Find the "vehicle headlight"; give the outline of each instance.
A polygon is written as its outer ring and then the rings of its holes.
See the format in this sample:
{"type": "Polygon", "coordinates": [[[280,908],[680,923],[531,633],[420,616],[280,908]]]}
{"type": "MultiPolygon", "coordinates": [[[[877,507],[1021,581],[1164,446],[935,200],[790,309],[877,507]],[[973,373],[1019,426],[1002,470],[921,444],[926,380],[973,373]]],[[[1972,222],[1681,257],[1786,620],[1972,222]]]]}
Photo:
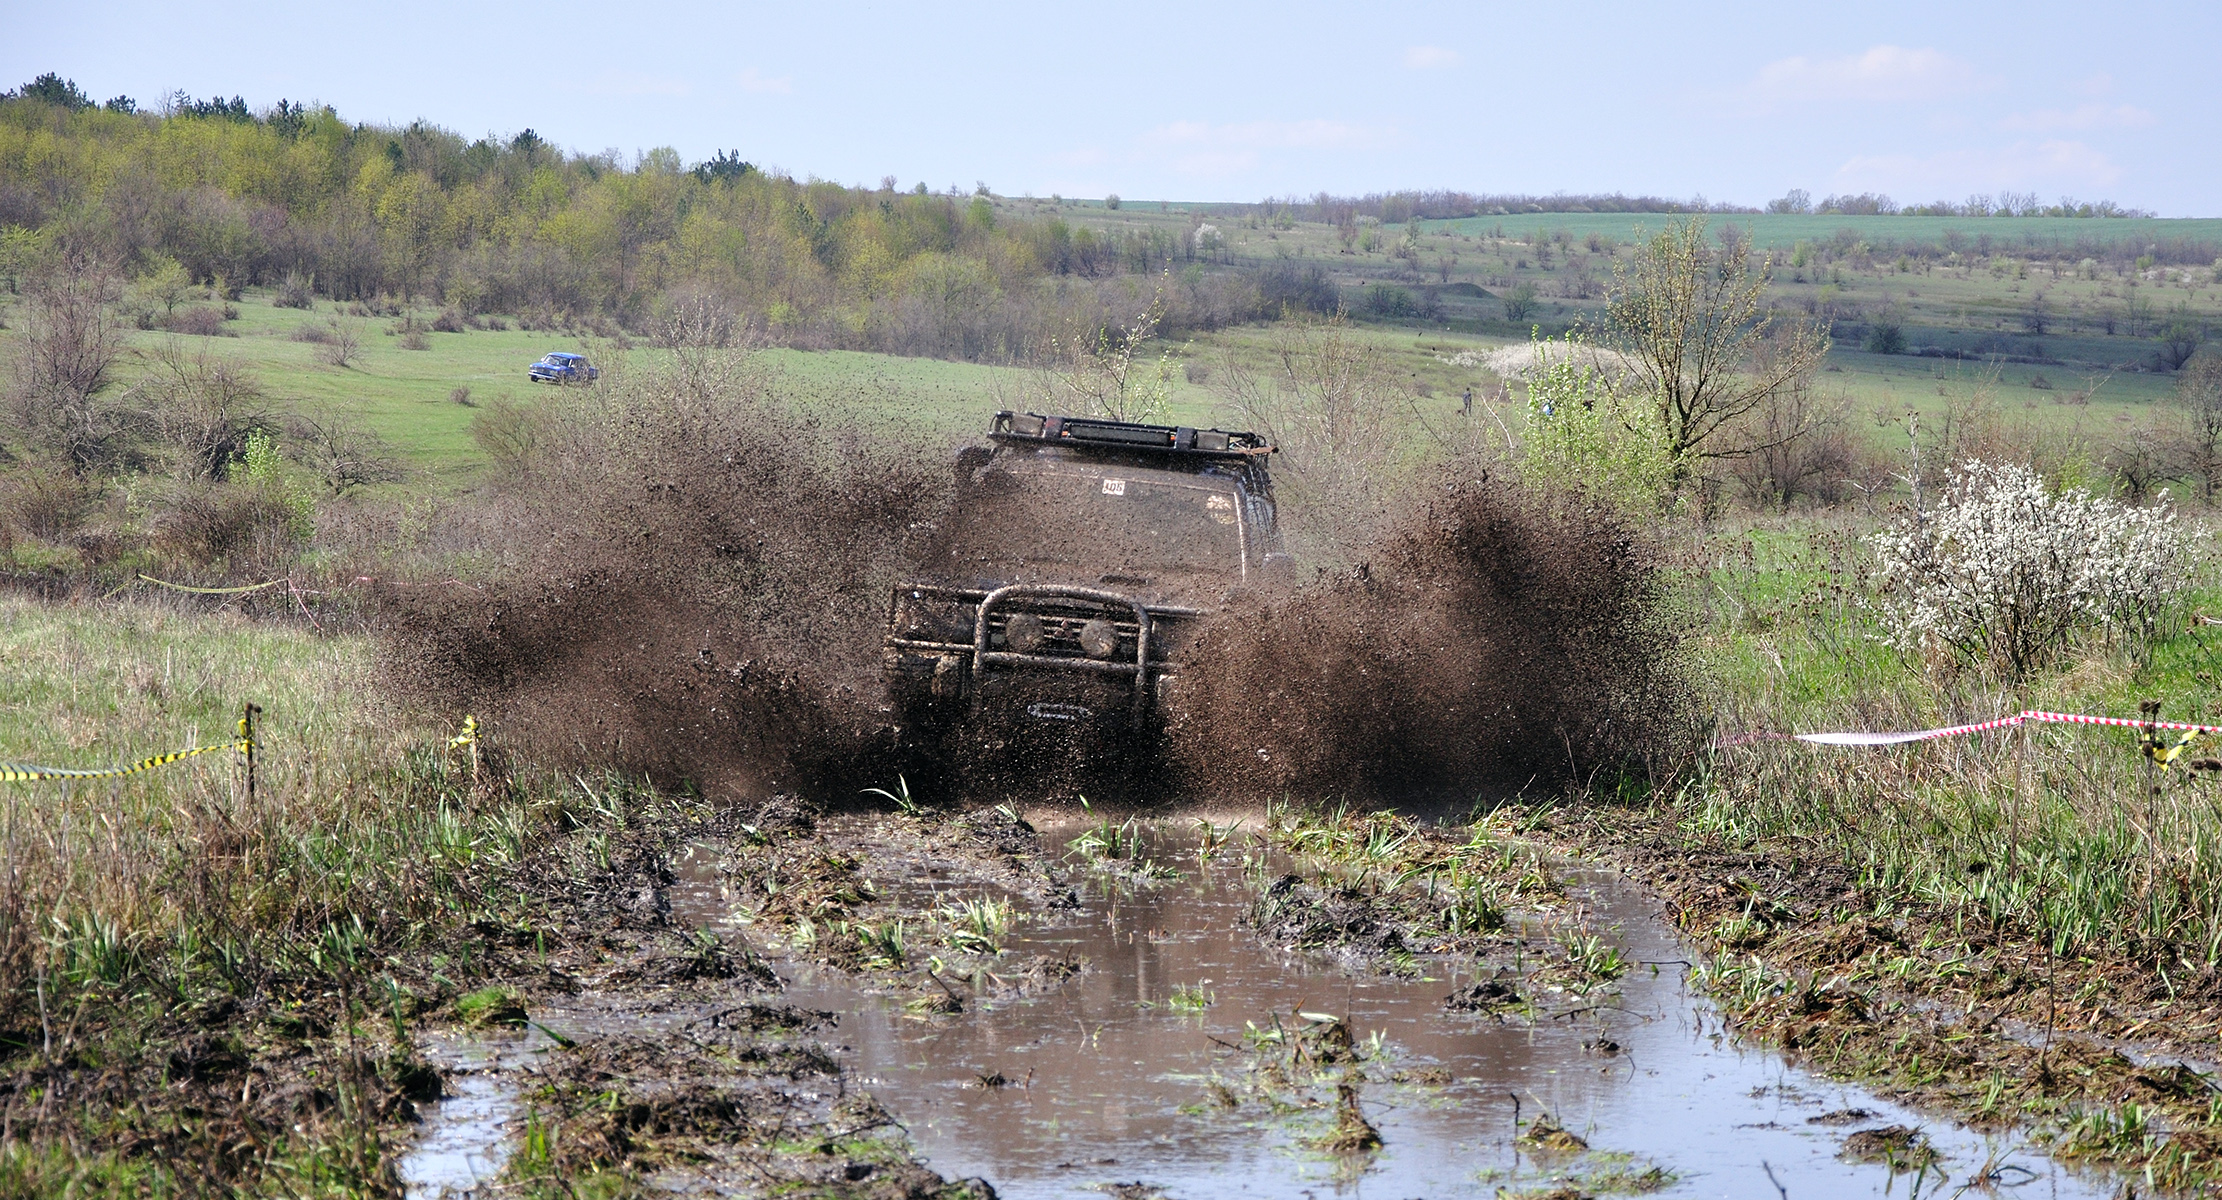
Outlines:
{"type": "Polygon", "coordinates": [[[1119,640],[1115,627],[1107,620],[1096,618],[1085,623],[1079,635],[1079,641],[1084,652],[1091,658],[1110,659],[1118,652],[1119,640]]]}
{"type": "Polygon", "coordinates": [[[1046,636],[1043,623],[1039,616],[1029,613],[1019,613],[1010,617],[1006,624],[1005,632],[1007,645],[1015,652],[1031,654],[1039,650],[1043,644],[1046,636]]]}

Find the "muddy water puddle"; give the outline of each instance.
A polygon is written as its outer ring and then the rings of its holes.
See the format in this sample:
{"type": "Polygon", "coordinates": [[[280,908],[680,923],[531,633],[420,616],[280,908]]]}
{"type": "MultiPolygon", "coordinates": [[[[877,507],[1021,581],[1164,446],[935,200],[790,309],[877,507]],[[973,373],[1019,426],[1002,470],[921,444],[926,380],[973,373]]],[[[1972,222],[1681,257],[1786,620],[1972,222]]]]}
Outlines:
{"type": "MultiPolygon", "coordinates": [[[[1116,1184],[1146,1184],[1172,1196],[1480,1196],[1569,1183],[1584,1192],[1667,1183],[1663,1195],[1797,1197],[1917,1194],[1962,1184],[1988,1164],[2018,1195],[2110,1195],[2103,1181],[2071,1174],[2010,1138],[1955,1129],[1733,1043],[1712,1006],[1686,986],[1683,948],[1637,888],[1602,872],[1578,877],[1576,891],[1594,923],[1636,966],[1610,988],[1585,994],[1539,991],[1534,1018],[1453,1014],[1443,1001],[1464,980],[1445,962],[1419,959],[1419,979],[1365,977],[1261,946],[1242,923],[1251,899],[1237,860],[1200,863],[1176,835],[1160,835],[1157,850],[1181,879],[1086,887],[1078,910],[1030,914],[1005,943],[1008,956],[1080,954],[1091,970],[1043,996],[982,1003],[957,1016],[923,1016],[827,971],[797,970],[784,1002],[843,1013],[837,1036],[861,1081],[904,1121],[918,1150],[943,1176],[983,1176],[1006,1197],[1099,1196],[1116,1184]],[[1310,1088],[1276,1079],[1274,1035],[1318,1027],[1321,1015],[1345,1022],[1363,1063],[1310,1088]],[[1895,1124],[1921,1127],[1944,1160],[1924,1175],[1839,1158],[1847,1133],[1895,1124]],[[1334,1154],[1320,1147],[1339,1119],[1333,1082],[1357,1075],[1356,1105],[1382,1142],[1372,1154],[1334,1154]],[[1518,1119],[1547,1114],[1591,1149],[1554,1153],[1515,1140],[1518,1119]]],[[[919,877],[892,886],[956,898],[981,892],[919,877]]]]}
{"type": "Polygon", "coordinates": [[[444,1096],[421,1107],[424,1125],[413,1145],[396,1166],[409,1200],[486,1194],[509,1158],[511,1128],[520,1116],[516,1085],[510,1072],[556,1044],[534,1029],[522,1034],[497,1038],[439,1037],[419,1047],[425,1058],[442,1072],[444,1096]]]}
{"type": "MultiPolygon", "coordinates": [[[[1015,900],[1021,919],[1004,941],[1007,962],[1079,955],[1088,971],[1038,996],[971,1000],[962,1014],[936,1015],[831,970],[783,962],[781,1004],[839,1013],[838,1027],[818,1034],[903,1124],[920,1156],[945,1177],[981,1176],[1006,1197],[1489,1197],[1573,1187],[1575,1194],[1607,1195],[1648,1188],[1669,1196],[1796,1197],[1953,1194],[1984,1171],[2011,1195],[2111,1196],[2108,1180],[2067,1171],[2011,1136],[1957,1129],[1735,1043],[1710,1003],[1687,987],[1683,948],[1642,891],[1607,873],[1576,874],[1571,891],[1595,930],[1636,965],[1613,984],[1583,993],[1521,985],[1533,1013],[1463,1014],[1446,1010],[1445,997],[1473,980],[1451,961],[1419,958],[1417,978],[1385,979],[1265,948],[1243,923],[1253,889],[1238,855],[1200,863],[1182,833],[1157,831],[1153,851],[1179,877],[1141,882],[1075,871],[1079,906],[1046,911],[1015,900]],[[1890,1126],[1918,1126],[1942,1157],[1938,1165],[1915,1173],[1839,1157],[1849,1133],[1890,1126]],[[1353,1108],[1379,1137],[1378,1150],[1339,1154],[1326,1148],[1353,1108]],[[1349,1051],[1338,1065],[1305,1060],[1329,1022],[1348,1032],[1349,1051]],[[1541,1115],[1579,1139],[1551,1149],[1518,1139],[1541,1115]]],[[[464,1190],[499,1166],[499,1136],[467,1145],[518,1120],[518,1103],[497,1069],[456,1078],[403,1172],[415,1195],[464,1190]]],[[[587,993],[541,1014],[572,1035],[683,1027],[706,1018],[699,1006],[587,993]]],[[[744,933],[707,848],[682,860],[669,896],[674,921],[735,936],[744,933]]],[[[873,878],[907,912],[997,893],[887,864],[873,878]]],[[[500,1043],[509,1060],[546,1051],[531,1035],[500,1043]]],[[[1047,829],[1043,844],[1057,851],[1076,830],[1047,829]]],[[[1549,939],[1539,928],[1530,941],[1540,955],[1549,939]]]]}

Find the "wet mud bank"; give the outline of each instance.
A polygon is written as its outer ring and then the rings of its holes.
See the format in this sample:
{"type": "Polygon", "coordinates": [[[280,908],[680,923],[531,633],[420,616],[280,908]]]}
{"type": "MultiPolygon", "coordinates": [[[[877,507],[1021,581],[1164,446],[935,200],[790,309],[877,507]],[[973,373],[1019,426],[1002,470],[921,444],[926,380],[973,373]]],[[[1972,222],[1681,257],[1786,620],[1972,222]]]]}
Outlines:
{"type": "MultiPolygon", "coordinates": [[[[613,888],[610,938],[522,985],[527,1024],[476,1036],[501,1048],[474,1077],[502,1092],[503,1181],[601,1180],[604,1190],[940,1196],[1297,1196],[1353,1187],[1398,1195],[1774,1194],[1881,1195],[1897,1187],[2037,1181],[2051,1195],[2111,1195],[2113,1185],[2036,1153],[2013,1122],[1959,1126],[1888,1092],[1843,1084],[1740,1038],[1652,893],[1615,872],[1569,866],[1512,828],[1444,829],[1376,815],[1267,813],[1217,822],[1041,818],[1038,831],[1009,807],[953,818],[907,813],[818,818],[774,809],[673,839],[635,889],[613,888]]],[[[426,1157],[459,1153],[442,1105],[402,1175],[432,1195],[426,1157]]]]}
{"type": "Polygon", "coordinates": [[[2217,1086],[2218,1035],[2222,1035],[2222,980],[2178,963],[2054,955],[2041,935],[1872,888],[1837,863],[1810,860],[1794,845],[1739,844],[1687,827],[1671,810],[1560,809],[1531,824],[1536,842],[1623,873],[1653,894],[1699,964],[1696,980],[1737,1035],[1817,1072],[1857,1082],[1894,1101],[1991,1129],[2022,1128],[2030,1142],[2066,1162],[2130,1174],[2158,1193],[2207,1193],[2222,1176],[2222,1089],[2217,1086]]]}

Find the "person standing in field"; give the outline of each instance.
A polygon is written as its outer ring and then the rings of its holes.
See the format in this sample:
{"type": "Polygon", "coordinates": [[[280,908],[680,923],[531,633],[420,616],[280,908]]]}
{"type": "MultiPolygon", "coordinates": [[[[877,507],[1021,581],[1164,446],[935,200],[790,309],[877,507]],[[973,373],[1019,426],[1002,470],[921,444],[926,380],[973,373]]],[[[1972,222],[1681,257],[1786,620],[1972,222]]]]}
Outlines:
{"type": "Polygon", "coordinates": [[[1462,416],[1470,417],[1473,405],[1473,389],[1469,384],[1464,391],[1462,403],[1462,416]]]}

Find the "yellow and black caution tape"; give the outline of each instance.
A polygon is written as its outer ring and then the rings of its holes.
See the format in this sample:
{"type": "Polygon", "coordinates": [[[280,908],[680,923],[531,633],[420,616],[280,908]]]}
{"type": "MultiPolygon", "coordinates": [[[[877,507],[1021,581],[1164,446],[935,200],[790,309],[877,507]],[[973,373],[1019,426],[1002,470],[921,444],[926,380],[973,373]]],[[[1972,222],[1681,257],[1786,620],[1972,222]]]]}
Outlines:
{"type": "Polygon", "coordinates": [[[0,762],[0,782],[24,782],[51,779],[88,779],[120,777],[139,773],[205,753],[226,750],[250,751],[251,741],[241,740],[199,747],[163,754],[127,765],[109,768],[87,769],[54,768],[14,762],[0,762]]]}
{"type": "Polygon", "coordinates": [[[247,593],[290,583],[289,579],[279,579],[253,585],[218,588],[191,586],[161,580],[139,572],[138,579],[174,590],[198,594],[222,595],[247,593]]]}
{"type": "Polygon", "coordinates": [[[2197,729],[2185,730],[2179,733],[2164,733],[2158,730],[2148,729],[2141,734],[2139,744],[2143,754],[2164,768],[2172,767],[2178,757],[2202,732],[2197,729]]]}

